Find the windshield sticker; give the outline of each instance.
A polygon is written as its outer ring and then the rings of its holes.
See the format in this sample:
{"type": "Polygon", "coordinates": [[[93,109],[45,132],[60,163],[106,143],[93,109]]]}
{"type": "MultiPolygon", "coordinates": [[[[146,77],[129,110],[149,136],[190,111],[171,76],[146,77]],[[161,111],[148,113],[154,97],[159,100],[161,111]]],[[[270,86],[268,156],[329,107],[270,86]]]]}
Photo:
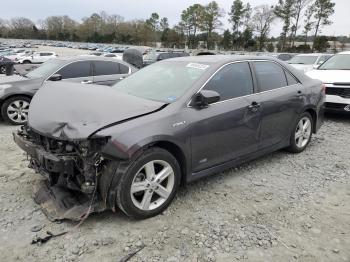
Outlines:
{"type": "Polygon", "coordinates": [[[210,66],[208,65],[196,63],[188,63],[186,67],[190,68],[194,68],[202,70],[205,70],[210,66]]]}
{"type": "Polygon", "coordinates": [[[176,97],[174,96],[169,96],[168,98],[167,96],[167,101],[172,102],[176,100],[176,97]]]}

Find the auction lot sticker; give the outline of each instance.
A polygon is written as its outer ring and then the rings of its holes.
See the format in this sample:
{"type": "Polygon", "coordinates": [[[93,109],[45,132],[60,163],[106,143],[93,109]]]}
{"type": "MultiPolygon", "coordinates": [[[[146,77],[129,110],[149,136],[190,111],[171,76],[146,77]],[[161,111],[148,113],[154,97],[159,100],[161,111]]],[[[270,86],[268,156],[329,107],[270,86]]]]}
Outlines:
{"type": "Polygon", "coordinates": [[[206,69],[210,66],[208,65],[196,63],[190,63],[185,66],[189,68],[195,68],[197,69],[204,70],[206,69]]]}

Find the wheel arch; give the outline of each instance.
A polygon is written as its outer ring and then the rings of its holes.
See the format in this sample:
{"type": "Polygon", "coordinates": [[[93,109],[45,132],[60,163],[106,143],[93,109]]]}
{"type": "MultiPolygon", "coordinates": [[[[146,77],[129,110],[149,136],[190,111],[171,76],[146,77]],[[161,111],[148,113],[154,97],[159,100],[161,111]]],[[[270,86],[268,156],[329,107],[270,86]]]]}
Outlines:
{"type": "Polygon", "coordinates": [[[304,112],[306,112],[310,114],[312,116],[313,128],[312,132],[315,133],[316,133],[317,121],[317,119],[318,117],[315,109],[311,107],[309,107],[305,109],[304,112]]]}

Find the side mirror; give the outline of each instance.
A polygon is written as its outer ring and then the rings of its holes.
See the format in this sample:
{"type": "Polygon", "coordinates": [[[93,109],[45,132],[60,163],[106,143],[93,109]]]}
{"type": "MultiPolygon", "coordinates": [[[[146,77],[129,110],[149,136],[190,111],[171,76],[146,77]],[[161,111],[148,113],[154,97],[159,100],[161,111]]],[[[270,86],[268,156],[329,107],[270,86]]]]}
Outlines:
{"type": "Polygon", "coordinates": [[[62,80],[62,75],[58,74],[55,74],[53,75],[47,80],[52,81],[58,81],[62,80]]]}
{"type": "Polygon", "coordinates": [[[190,104],[191,106],[199,108],[204,108],[213,103],[220,101],[220,95],[216,91],[208,90],[202,90],[193,97],[190,104]]]}
{"type": "Polygon", "coordinates": [[[313,67],[313,69],[318,69],[318,67],[322,64],[314,64],[313,67]]]}

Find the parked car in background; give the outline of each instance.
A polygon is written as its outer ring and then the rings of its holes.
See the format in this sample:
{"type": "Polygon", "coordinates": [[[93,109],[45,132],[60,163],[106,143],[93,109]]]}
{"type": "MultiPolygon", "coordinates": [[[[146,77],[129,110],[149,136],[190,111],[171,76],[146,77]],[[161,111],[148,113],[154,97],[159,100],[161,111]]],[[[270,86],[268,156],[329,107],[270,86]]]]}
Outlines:
{"type": "Polygon", "coordinates": [[[7,58],[3,56],[0,56],[0,74],[6,74],[6,67],[9,63],[10,64],[14,62],[12,60],[7,58]]]}
{"type": "MultiPolygon", "coordinates": [[[[101,57],[96,57],[90,56],[86,57],[51,59],[32,71],[25,75],[15,75],[0,79],[0,100],[1,114],[4,120],[12,124],[24,124],[27,120],[29,104],[33,96],[46,81],[61,81],[75,82],[85,84],[112,85],[138,70],[132,66],[122,61],[101,57]]],[[[46,113],[44,109],[43,114],[46,113]]]]}
{"type": "Polygon", "coordinates": [[[79,84],[51,83],[40,90],[33,99],[30,109],[28,125],[14,135],[15,142],[29,155],[31,167],[48,179],[55,190],[53,194],[47,183],[43,183],[39,192],[41,201],[37,199],[44,209],[52,201],[61,201],[60,197],[75,192],[69,199],[73,199],[82,194],[85,202],[72,202],[68,205],[51,205],[57,210],[45,210],[54,217],[80,219],[85,212],[118,208],[130,217],[147,218],[159,214],[171,203],[180,185],[224,170],[258,157],[283,148],[295,153],[302,152],[322,123],[324,91],[321,81],[312,79],[279,60],[267,57],[235,56],[218,56],[184,57],[157,62],[139,71],[110,88],[94,86],[85,87],[79,84]],[[95,199],[94,205],[89,204],[95,199]],[[56,103],[61,100],[66,103],[56,103]],[[55,192],[61,192],[56,197],[55,192]]]}
{"type": "Polygon", "coordinates": [[[288,63],[297,69],[302,71],[305,72],[312,70],[316,68],[323,63],[333,56],[332,54],[322,54],[313,53],[309,54],[300,54],[295,56],[288,61],[288,63]]]}
{"type": "Polygon", "coordinates": [[[342,52],[335,55],[321,65],[318,69],[307,72],[307,75],[312,78],[321,80],[325,84],[326,88],[326,110],[335,112],[350,113],[350,52],[342,52]]]}
{"type": "Polygon", "coordinates": [[[144,66],[146,66],[156,62],[172,58],[180,57],[189,56],[189,54],[185,52],[166,52],[158,51],[156,52],[150,52],[143,56],[143,62],[144,66]]]}
{"type": "Polygon", "coordinates": [[[271,56],[283,61],[288,61],[294,57],[295,55],[296,54],[284,53],[273,53],[271,56]]]}
{"type": "Polygon", "coordinates": [[[37,52],[29,56],[23,57],[19,60],[19,63],[25,64],[36,63],[43,63],[53,58],[57,58],[58,57],[56,53],[54,52],[50,52],[44,51],[46,52],[37,52]]]}

